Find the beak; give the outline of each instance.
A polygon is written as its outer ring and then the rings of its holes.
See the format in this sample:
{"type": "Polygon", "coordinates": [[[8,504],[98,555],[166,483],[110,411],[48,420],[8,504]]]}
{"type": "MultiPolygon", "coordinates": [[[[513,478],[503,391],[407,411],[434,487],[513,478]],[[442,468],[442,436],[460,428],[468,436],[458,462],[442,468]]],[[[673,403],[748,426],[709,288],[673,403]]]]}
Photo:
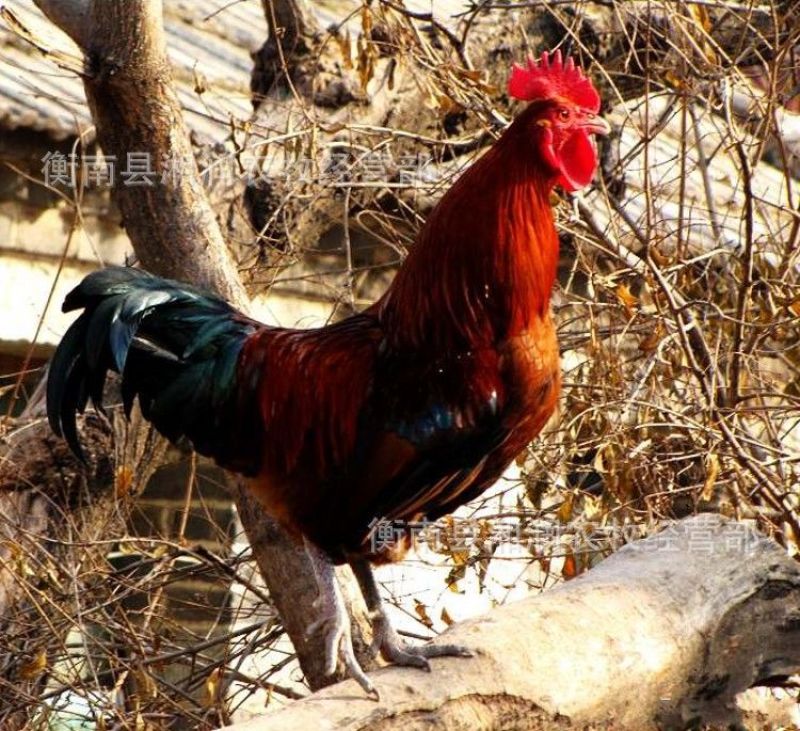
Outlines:
{"type": "Polygon", "coordinates": [[[591,113],[587,113],[579,126],[589,134],[602,135],[607,135],[611,133],[611,128],[608,122],[601,116],[591,113]]]}

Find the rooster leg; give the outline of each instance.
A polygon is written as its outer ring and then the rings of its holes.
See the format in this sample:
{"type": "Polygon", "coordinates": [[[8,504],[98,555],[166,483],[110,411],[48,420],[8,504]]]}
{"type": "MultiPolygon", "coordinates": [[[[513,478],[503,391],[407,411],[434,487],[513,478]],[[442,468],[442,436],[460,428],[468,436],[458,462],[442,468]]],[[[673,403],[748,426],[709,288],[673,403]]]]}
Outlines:
{"type": "Polygon", "coordinates": [[[350,564],[358,581],[373,622],[374,641],[385,660],[396,665],[416,667],[430,671],[429,658],[446,656],[471,657],[472,653],[469,649],[458,645],[410,645],[400,638],[391,623],[381,598],[372,568],[366,559],[351,559],[350,564]]]}
{"type": "Polygon", "coordinates": [[[329,557],[315,545],[305,540],[305,549],[312,563],[319,592],[319,596],[316,604],[322,616],[310,625],[307,634],[311,635],[321,630],[325,633],[326,662],[325,669],[326,674],[330,675],[335,672],[340,658],[350,676],[358,682],[367,694],[379,700],[378,692],[356,659],[353,648],[350,620],[335,573],[334,567],[329,557]]]}

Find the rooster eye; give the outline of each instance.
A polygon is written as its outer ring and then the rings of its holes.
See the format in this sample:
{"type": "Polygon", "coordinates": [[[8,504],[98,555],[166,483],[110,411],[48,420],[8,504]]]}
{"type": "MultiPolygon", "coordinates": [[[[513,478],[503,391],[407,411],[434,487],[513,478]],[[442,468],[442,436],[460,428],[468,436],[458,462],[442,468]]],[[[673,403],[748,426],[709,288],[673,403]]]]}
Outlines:
{"type": "Polygon", "coordinates": [[[570,118],[570,111],[566,108],[563,107],[558,110],[558,116],[561,121],[568,121],[570,118]]]}

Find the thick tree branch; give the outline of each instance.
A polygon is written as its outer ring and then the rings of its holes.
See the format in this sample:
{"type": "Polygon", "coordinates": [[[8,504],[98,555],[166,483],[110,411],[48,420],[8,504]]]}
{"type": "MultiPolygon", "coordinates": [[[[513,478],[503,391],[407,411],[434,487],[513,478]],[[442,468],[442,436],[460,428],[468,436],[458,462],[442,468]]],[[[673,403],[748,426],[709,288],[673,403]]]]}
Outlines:
{"type": "Polygon", "coordinates": [[[36,4],[48,18],[52,22],[71,37],[80,49],[85,49],[89,41],[87,31],[89,27],[88,20],[90,9],[90,0],[34,0],[36,4]]]}
{"type": "Polygon", "coordinates": [[[91,4],[89,46],[85,49],[88,74],[84,84],[101,148],[131,169],[133,155],[160,174],[151,178],[141,176],[142,184],[124,184],[115,188],[115,199],[137,255],[145,268],[160,275],[189,281],[214,290],[241,307],[246,307],[248,299],[231,256],[228,251],[199,176],[187,130],[184,124],[166,53],[161,0],[127,0],[123,2],[108,0],[91,4]]]}
{"type": "Polygon", "coordinates": [[[260,728],[305,729],[325,727],[356,731],[480,729],[623,728],[637,729],[698,727],[704,724],[734,724],[741,720],[735,696],[770,679],[800,671],[800,569],[777,545],[743,525],[709,514],[683,521],[647,539],[626,546],[583,576],[546,593],[496,609],[485,616],[456,625],[437,641],[454,642],[475,648],[476,658],[435,660],[431,676],[409,668],[387,668],[371,674],[383,700],[378,704],[363,697],[353,681],[329,687],[274,714],[232,727],[230,731],[255,731],[260,728]]]}
{"type": "Polygon", "coordinates": [[[286,53],[291,53],[304,36],[312,35],[320,30],[305,0],[262,0],[271,38],[279,39],[280,48],[286,53]]]}
{"type": "Polygon", "coordinates": [[[307,2],[303,0],[261,0],[269,30],[269,36],[260,50],[254,54],[254,67],[251,78],[254,108],[258,108],[260,102],[271,96],[286,98],[297,95],[312,100],[320,106],[338,109],[354,101],[364,101],[365,97],[354,74],[344,70],[346,63],[337,44],[325,43],[326,38],[307,2]]]}

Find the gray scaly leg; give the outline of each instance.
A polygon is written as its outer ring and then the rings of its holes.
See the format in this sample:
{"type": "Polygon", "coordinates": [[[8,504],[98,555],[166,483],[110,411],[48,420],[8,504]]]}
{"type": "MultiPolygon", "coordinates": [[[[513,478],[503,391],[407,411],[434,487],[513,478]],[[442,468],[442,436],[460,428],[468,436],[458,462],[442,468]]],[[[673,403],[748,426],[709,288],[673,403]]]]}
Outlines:
{"type": "Polygon", "coordinates": [[[409,645],[398,635],[391,624],[382,601],[372,568],[366,559],[351,559],[350,564],[358,581],[373,622],[374,643],[380,651],[385,660],[396,665],[416,667],[430,671],[429,658],[449,656],[464,657],[471,657],[472,653],[469,649],[458,645],[409,645]]]}
{"type": "Polygon", "coordinates": [[[350,618],[343,599],[340,587],[337,581],[333,564],[328,556],[315,545],[305,540],[305,549],[312,563],[319,591],[319,596],[316,603],[321,615],[309,628],[308,633],[312,634],[322,630],[325,634],[326,660],[325,672],[329,675],[335,673],[340,657],[350,677],[357,681],[368,695],[378,700],[379,696],[374,686],[356,659],[353,648],[350,618]]]}

